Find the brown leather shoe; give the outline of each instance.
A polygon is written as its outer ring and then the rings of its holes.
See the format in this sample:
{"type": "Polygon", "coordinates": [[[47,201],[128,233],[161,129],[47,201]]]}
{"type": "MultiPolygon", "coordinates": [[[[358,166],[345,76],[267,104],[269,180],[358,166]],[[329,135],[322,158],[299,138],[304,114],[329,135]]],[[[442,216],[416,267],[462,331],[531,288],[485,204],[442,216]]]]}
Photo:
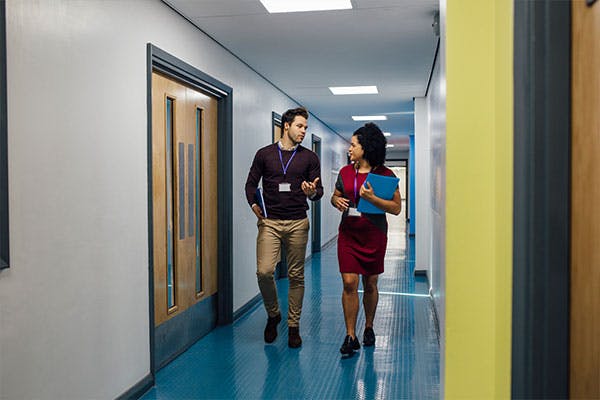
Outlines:
{"type": "Polygon", "coordinates": [[[299,327],[289,327],[288,330],[288,346],[291,348],[297,348],[301,346],[302,344],[302,340],[299,334],[299,327]]]}
{"type": "Polygon", "coordinates": [[[277,326],[281,321],[281,314],[276,315],[278,316],[272,317],[268,317],[267,325],[266,326],[264,332],[264,339],[266,343],[272,343],[276,338],[278,334],[277,330],[277,326]]]}

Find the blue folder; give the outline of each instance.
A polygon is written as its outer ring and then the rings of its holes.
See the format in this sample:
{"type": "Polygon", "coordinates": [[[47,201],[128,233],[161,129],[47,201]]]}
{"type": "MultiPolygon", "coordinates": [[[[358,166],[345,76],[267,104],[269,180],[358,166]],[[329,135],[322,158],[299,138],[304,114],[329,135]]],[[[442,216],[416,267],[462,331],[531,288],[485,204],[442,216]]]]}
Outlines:
{"type": "Polygon", "coordinates": [[[262,188],[258,187],[255,193],[255,201],[260,207],[262,211],[263,216],[266,218],[268,217],[266,207],[264,200],[262,188]]]}
{"type": "MultiPolygon", "coordinates": [[[[374,191],[375,195],[380,198],[387,200],[391,200],[395,192],[398,188],[399,178],[391,176],[386,176],[369,173],[366,178],[365,183],[369,182],[374,191]]],[[[384,214],[385,212],[363,198],[360,198],[357,209],[360,213],[384,214]]]]}

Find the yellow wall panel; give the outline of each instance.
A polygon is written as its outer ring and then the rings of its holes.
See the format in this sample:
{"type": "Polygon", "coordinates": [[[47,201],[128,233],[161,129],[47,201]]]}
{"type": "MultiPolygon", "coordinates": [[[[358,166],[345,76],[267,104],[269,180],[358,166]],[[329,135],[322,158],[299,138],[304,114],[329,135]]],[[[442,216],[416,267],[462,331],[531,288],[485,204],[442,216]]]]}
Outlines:
{"type": "Polygon", "coordinates": [[[512,80],[512,0],[447,0],[446,27],[447,130],[446,137],[446,191],[446,290],[445,397],[449,399],[460,398],[510,398],[510,352],[512,265],[512,110],[513,103],[512,80]]]}

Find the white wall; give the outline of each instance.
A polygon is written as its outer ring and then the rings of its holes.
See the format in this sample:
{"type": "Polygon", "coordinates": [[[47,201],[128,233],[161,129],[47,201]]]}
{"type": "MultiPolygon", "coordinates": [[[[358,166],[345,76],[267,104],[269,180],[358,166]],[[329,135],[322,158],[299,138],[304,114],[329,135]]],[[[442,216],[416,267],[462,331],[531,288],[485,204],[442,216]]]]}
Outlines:
{"type": "Polygon", "coordinates": [[[446,95],[446,48],[445,37],[446,15],[446,0],[440,0],[440,46],[433,73],[427,98],[430,134],[431,210],[432,237],[431,268],[432,293],[437,312],[440,329],[440,393],[444,394],[445,360],[445,284],[446,280],[445,247],[446,238],[445,233],[446,183],[446,95]]]}
{"type": "Polygon", "coordinates": [[[430,286],[430,291],[436,308],[440,330],[440,372],[441,381],[443,389],[445,307],[445,209],[446,205],[445,194],[445,178],[446,172],[445,161],[446,145],[445,102],[446,98],[445,85],[444,46],[442,38],[440,42],[440,49],[435,62],[427,97],[423,98],[415,98],[416,178],[416,209],[417,219],[416,242],[416,258],[415,271],[423,271],[427,273],[430,286]]]}
{"type": "MultiPolygon", "coordinates": [[[[48,399],[115,398],[149,374],[148,280],[146,44],[150,42],[233,88],[234,231],[233,243],[234,311],[258,294],[254,270],[256,221],[245,200],[243,186],[256,148],[271,142],[271,111],[281,113],[295,103],[158,0],[99,1],[95,0],[7,0],[8,136],[11,268],[0,273],[0,399],[48,399]]],[[[321,137],[324,155],[329,148],[346,150],[342,140],[313,118],[311,131],[321,137]]],[[[327,204],[328,190],[322,208],[323,244],[336,235],[338,214],[327,204]]],[[[329,187],[327,158],[323,164],[323,184],[329,187]]]]}
{"type": "Polygon", "coordinates": [[[431,184],[430,180],[431,176],[430,171],[430,140],[429,123],[428,104],[426,98],[421,97],[415,99],[414,103],[415,107],[415,189],[415,208],[416,220],[415,243],[416,247],[415,256],[415,272],[426,273],[431,285],[431,261],[430,257],[431,249],[431,213],[430,190],[431,184]]]}
{"type": "Polygon", "coordinates": [[[445,78],[443,74],[439,55],[434,68],[428,98],[427,96],[430,135],[430,191],[431,211],[430,215],[432,227],[431,266],[431,280],[434,297],[440,317],[440,323],[443,327],[444,310],[445,254],[445,178],[446,172],[445,161],[446,145],[445,122],[445,78]]]}

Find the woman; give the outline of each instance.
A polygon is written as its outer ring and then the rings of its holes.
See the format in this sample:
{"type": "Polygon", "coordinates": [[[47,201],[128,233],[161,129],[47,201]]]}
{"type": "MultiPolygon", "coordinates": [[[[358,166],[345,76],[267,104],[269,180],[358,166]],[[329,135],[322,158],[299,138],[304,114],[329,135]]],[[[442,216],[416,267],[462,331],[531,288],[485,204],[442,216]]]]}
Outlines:
{"type": "Polygon", "coordinates": [[[373,123],[368,123],[354,132],[349,150],[350,159],[353,163],[346,166],[340,170],[331,200],[332,205],[343,213],[339,228],[338,245],[338,260],[343,283],[342,303],[347,334],[340,349],[343,356],[350,356],[361,347],[355,333],[359,304],[358,292],[359,275],[362,275],[364,293],[363,300],[366,321],[363,336],[363,346],[372,346],[376,343],[373,325],[378,299],[377,281],[384,268],[384,259],[387,243],[387,220],[385,214],[360,214],[356,209],[359,199],[367,200],[383,211],[396,215],[401,212],[401,197],[397,188],[390,201],[377,197],[369,183],[364,184],[368,174],[372,173],[387,176],[395,176],[393,172],[384,165],[386,150],[386,139],[378,126],[373,123]]]}

